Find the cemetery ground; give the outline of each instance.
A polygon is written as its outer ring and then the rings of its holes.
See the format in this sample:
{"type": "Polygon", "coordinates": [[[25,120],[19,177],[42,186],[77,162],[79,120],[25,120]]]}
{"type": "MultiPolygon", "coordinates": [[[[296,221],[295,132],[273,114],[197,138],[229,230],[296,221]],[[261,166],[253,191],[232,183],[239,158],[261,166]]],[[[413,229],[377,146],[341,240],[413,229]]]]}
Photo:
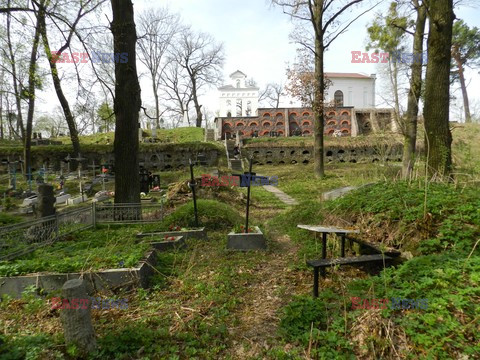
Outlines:
{"type": "MultiPolygon", "coordinates": [[[[243,221],[246,189],[227,187],[202,189],[198,193],[200,224],[208,229],[208,240],[188,238],[187,247],[158,253],[158,261],[148,289],[117,290],[103,293],[103,297],[128,298],[128,309],[92,309],[92,320],[97,337],[98,351],[91,357],[99,359],[188,359],[192,358],[261,359],[355,359],[396,359],[401,358],[476,359],[480,353],[480,173],[479,128],[456,137],[455,148],[457,173],[454,183],[426,183],[421,177],[408,182],[399,180],[399,164],[329,164],[326,168],[328,176],[322,181],[313,178],[313,165],[255,166],[254,171],[265,176],[278,175],[278,188],[296,199],[300,205],[288,206],[262,187],[252,187],[251,224],[260,226],[268,240],[268,250],[261,252],[230,252],[225,249],[226,234],[243,221]],[[326,278],[321,280],[319,298],[312,298],[312,273],[304,261],[320,257],[320,243],[307,231],[297,228],[297,224],[319,224],[360,229],[364,239],[383,247],[400,249],[406,259],[402,264],[382,270],[382,266],[361,268],[347,267],[328,269],[326,278]],[[352,309],[350,297],[428,299],[428,308],[412,310],[352,309]],[[322,193],[339,187],[370,184],[335,200],[322,202],[322,193]]],[[[95,269],[136,263],[146,249],[133,238],[138,231],[167,230],[170,225],[189,227],[193,226],[193,207],[184,182],[189,178],[188,171],[161,173],[172,185],[169,198],[168,215],[158,224],[101,227],[75,234],[69,239],[0,267],[2,274],[20,274],[46,270],[62,272],[95,269]]],[[[77,349],[65,346],[58,308],[51,310],[47,298],[32,288],[19,299],[4,296],[0,304],[0,359],[70,359],[76,357],[77,349]]],[[[329,240],[328,253],[338,254],[339,242],[329,240]]],[[[418,163],[419,174],[424,164],[418,163]]]]}

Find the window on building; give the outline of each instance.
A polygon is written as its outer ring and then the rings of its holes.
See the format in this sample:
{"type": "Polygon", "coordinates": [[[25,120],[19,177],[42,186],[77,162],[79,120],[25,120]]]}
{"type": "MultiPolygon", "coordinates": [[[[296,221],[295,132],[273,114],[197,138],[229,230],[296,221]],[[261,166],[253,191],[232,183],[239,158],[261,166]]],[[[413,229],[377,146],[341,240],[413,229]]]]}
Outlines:
{"type": "Polygon", "coordinates": [[[239,88],[240,88],[240,81],[238,78],[236,82],[236,87],[239,88]]]}
{"type": "Polygon", "coordinates": [[[242,101],[241,99],[237,99],[236,102],[236,116],[242,116],[242,101]]]}
{"type": "Polygon", "coordinates": [[[344,102],[344,96],[342,91],[338,90],[334,92],[334,101],[336,106],[343,106],[344,102]]]}
{"type": "Polygon", "coordinates": [[[252,109],[251,108],[251,101],[249,101],[251,100],[247,101],[246,111],[246,115],[249,116],[251,116],[252,109]]]}

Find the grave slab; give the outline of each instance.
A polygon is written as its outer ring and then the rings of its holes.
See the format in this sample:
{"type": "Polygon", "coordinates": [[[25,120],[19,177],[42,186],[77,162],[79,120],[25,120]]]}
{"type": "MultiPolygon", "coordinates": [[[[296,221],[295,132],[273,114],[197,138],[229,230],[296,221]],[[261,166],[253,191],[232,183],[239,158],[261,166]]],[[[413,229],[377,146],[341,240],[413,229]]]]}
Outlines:
{"type": "Polygon", "coordinates": [[[128,268],[110,269],[93,272],[77,273],[41,273],[21,276],[7,277],[0,277],[0,296],[7,294],[16,298],[20,298],[23,291],[29,286],[34,286],[45,291],[47,293],[61,289],[64,283],[68,280],[80,278],[84,279],[88,294],[93,294],[98,291],[103,290],[110,290],[122,287],[128,287],[139,286],[145,289],[148,285],[148,279],[153,273],[152,267],[156,262],[156,250],[149,250],[136,267],[132,268],[128,268]]]}
{"type": "Polygon", "coordinates": [[[65,204],[71,197],[71,195],[69,194],[64,194],[56,197],[56,203],[57,205],[61,204],[65,204]]]}
{"type": "Polygon", "coordinates": [[[67,204],[70,205],[75,205],[81,203],[82,203],[88,200],[88,197],[85,195],[81,196],[75,198],[72,198],[68,199],[67,204]]]}
{"type": "Polygon", "coordinates": [[[158,238],[163,238],[166,236],[175,236],[173,237],[182,236],[186,239],[191,238],[203,239],[208,240],[206,229],[204,227],[199,229],[189,229],[182,231],[178,231],[156,232],[149,232],[143,233],[141,232],[137,234],[137,238],[153,237],[158,238]]]}
{"type": "Polygon", "coordinates": [[[227,249],[232,250],[244,251],[253,250],[265,250],[267,246],[266,245],[266,241],[264,236],[260,229],[256,226],[254,226],[255,232],[251,233],[238,233],[230,232],[227,236],[227,249]]]}

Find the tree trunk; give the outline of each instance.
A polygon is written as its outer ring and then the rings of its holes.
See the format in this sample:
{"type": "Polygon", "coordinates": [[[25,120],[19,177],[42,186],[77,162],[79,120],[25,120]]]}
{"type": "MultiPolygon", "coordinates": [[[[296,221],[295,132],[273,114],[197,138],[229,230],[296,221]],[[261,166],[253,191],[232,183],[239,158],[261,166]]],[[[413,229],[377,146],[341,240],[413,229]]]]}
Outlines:
{"type": "Polygon", "coordinates": [[[394,119],[395,123],[399,128],[403,135],[404,133],[404,124],[402,124],[400,117],[400,107],[399,103],[398,84],[398,65],[396,61],[395,61],[391,64],[394,70],[391,70],[391,80],[393,89],[394,97],[394,119]]]}
{"type": "MultiPolygon", "coordinates": [[[[0,95],[0,139],[4,140],[4,133],[3,116],[3,97],[4,96],[0,95]]],[[[3,81],[3,77],[2,75],[2,79],[3,81]]]]}
{"type": "Polygon", "coordinates": [[[324,93],[325,89],[324,80],[324,56],[322,24],[322,2],[315,2],[313,21],[315,22],[314,26],[318,29],[315,39],[315,89],[313,106],[314,120],[314,173],[316,178],[323,178],[325,174],[324,169],[324,93]]]}
{"type": "Polygon", "coordinates": [[[160,127],[159,119],[160,117],[159,101],[158,92],[158,87],[155,81],[155,77],[154,74],[150,74],[152,75],[152,83],[154,96],[155,102],[156,116],[155,114],[156,122],[156,128],[159,129],[160,127]]]}
{"type": "Polygon", "coordinates": [[[139,165],[138,160],[139,142],[138,138],[139,124],[139,113],[141,105],[141,91],[137,75],[135,50],[137,37],[135,27],[133,5],[131,0],[111,0],[113,16],[111,28],[114,39],[114,53],[129,53],[129,61],[125,63],[115,62],[115,88],[114,111],[116,118],[115,138],[114,143],[115,165],[115,203],[140,203],[139,165]]]}
{"type": "MultiPolygon", "coordinates": [[[[23,121],[21,105],[21,99],[20,95],[18,82],[14,55],[12,46],[11,37],[10,31],[11,17],[10,13],[7,13],[7,39],[9,51],[9,60],[11,65],[12,73],[13,85],[15,96],[17,112],[17,133],[20,128],[20,132],[22,141],[25,141],[25,131],[23,121]]],[[[8,7],[10,7],[10,0],[8,2],[8,7]]]]}
{"type": "Polygon", "coordinates": [[[454,45],[453,48],[452,55],[457,65],[462,94],[464,106],[465,120],[466,123],[471,123],[471,116],[469,106],[469,102],[468,97],[465,80],[463,63],[462,63],[461,59],[460,54],[456,45],[454,45]]]}
{"type": "Polygon", "coordinates": [[[45,16],[44,11],[44,6],[45,0],[40,0],[40,7],[38,11],[37,19],[29,66],[28,95],[29,98],[26,131],[24,138],[24,152],[25,166],[24,168],[25,174],[30,173],[31,165],[31,141],[35,100],[36,72],[36,67],[38,44],[39,46],[41,17],[45,16]]]}
{"type": "Polygon", "coordinates": [[[52,56],[47,36],[47,32],[44,15],[41,21],[41,27],[40,29],[46,55],[49,62],[53,82],[56,93],[62,107],[63,112],[69,129],[70,136],[72,143],[74,153],[77,157],[80,152],[80,145],[78,136],[78,132],[76,127],[75,120],[70,109],[69,104],[62,90],[61,83],[55,61],[52,61],[52,56]]]}
{"type": "Polygon", "coordinates": [[[428,40],[428,61],[426,74],[424,114],[425,121],[428,170],[429,176],[449,176],[452,168],[452,161],[451,146],[452,138],[449,126],[449,97],[450,75],[452,32],[452,26],[454,17],[452,0],[438,0],[429,2],[428,14],[430,22],[428,40]]]}
{"type": "Polygon", "coordinates": [[[196,127],[201,127],[202,125],[202,118],[203,116],[201,110],[201,106],[199,103],[197,95],[196,81],[195,77],[191,74],[192,86],[192,96],[194,103],[196,114],[196,127]]]}
{"type": "MultiPolygon", "coordinates": [[[[414,61],[411,66],[411,81],[409,90],[405,125],[403,158],[402,175],[405,180],[410,177],[412,173],[415,161],[416,149],[417,123],[418,109],[419,99],[421,95],[422,79],[422,61],[414,61]]],[[[417,16],[413,47],[413,54],[423,54],[423,46],[424,32],[426,20],[426,11],[424,3],[420,7],[416,1],[417,16]]]]}

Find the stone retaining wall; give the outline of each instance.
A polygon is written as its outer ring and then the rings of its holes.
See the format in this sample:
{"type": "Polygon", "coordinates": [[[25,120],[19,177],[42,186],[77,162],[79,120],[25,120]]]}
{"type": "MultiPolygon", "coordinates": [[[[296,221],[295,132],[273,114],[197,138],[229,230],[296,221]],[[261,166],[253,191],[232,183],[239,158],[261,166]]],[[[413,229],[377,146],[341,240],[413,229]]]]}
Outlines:
{"type": "MultiPolygon", "coordinates": [[[[399,143],[392,145],[358,146],[330,146],[325,149],[325,163],[336,162],[365,163],[376,162],[402,161],[403,145],[399,143]]],[[[255,147],[250,145],[242,149],[243,155],[254,156],[254,164],[263,165],[269,164],[273,165],[305,163],[306,164],[313,162],[313,146],[300,147],[296,146],[255,147]]]]}

